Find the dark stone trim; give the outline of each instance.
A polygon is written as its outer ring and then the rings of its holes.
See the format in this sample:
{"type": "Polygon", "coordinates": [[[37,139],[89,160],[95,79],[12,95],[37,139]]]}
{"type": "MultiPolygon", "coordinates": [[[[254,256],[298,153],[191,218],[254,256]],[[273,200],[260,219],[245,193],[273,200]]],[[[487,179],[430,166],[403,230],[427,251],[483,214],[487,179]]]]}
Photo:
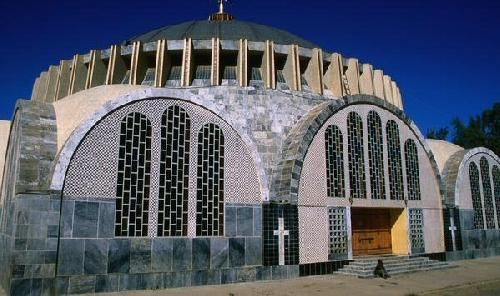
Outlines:
{"type": "Polygon", "coordinates": [[[316,275],[332,274],[333,272],[337,271],[345,266],[349,264],[350,260],[342,260],[338,261],[321,262],[306,264],[299,264],[299,271],[300,277],[316,275]]]}

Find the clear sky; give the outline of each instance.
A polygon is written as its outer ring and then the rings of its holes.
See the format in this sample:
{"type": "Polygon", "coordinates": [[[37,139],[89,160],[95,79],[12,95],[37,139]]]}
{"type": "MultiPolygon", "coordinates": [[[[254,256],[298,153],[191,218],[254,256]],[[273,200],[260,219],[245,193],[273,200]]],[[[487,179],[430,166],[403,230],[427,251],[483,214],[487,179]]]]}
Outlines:
{"type": "MultiPolygon", "coordinates": [[[[453,117],[457,116],[465,120],[500,101],[500,0],[384,0],[380,1],[358,0],[330,1],[322,0],[295,1],[289,0],[255,0],[249,1],[235,0],[227,9],[238,18],[280,28],[296,34],[321,46],[328,52],[338,52],[347,57],[356,57],[363,63],[369,63],[389,74],[398,83],[403,95],[405,110],[425,135],[428,128],[448,126],[453,117]]],[[[53,64],[59,64],[60,59],[71,59],[75,53],[87,53],[92,49],[103,49],[133,36],[160,27],[195,19],[205,19],[218,8],[214,0],[176,1],[171,0],[129,1],[104,0],[68,1],[2,0],[0,4],[0,119],[11,119],[15,102],[19,98],[30,98],[33,84],[37,76],[53,64]]]]}

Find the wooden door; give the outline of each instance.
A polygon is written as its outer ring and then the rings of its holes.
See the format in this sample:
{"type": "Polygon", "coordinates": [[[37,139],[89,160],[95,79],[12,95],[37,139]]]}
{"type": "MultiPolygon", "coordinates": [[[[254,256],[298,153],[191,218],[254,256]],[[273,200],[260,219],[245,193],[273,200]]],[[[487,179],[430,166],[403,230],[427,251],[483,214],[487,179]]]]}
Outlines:
{"type": "Polygon", "coordinates": [[[375,255],[392,253],[391,226],[391,222],[390,211],[387,209],[360,209],[352,208],[353,250],[353,256],[366,255],[375,255]]]}

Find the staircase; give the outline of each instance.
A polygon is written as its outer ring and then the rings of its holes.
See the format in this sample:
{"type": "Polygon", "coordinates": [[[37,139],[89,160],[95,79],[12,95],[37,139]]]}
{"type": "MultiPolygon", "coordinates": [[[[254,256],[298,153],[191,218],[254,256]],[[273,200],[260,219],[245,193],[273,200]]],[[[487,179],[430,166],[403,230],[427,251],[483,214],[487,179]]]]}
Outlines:
{"type": "Polygon", "coordinates": [[[390,276],[398,274],[439,269],[454,267],[454,265],[450,265],[449,263],[430,259],[426,257],[419,257],[399,256],[394,255],[390,256],[374,256],[360,257],[356,258],[347,265],[337,271],[336,274],[340,274],[354,276],[361,278],[373,278],[373,272],[379,259],[383,261],[385,269],[390,276]]]}

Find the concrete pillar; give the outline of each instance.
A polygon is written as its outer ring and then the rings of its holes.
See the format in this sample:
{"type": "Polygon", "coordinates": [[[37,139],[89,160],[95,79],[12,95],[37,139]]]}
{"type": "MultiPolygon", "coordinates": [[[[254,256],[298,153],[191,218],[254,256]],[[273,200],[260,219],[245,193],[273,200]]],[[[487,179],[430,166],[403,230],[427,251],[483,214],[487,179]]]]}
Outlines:
{"type": "Polygon", "coordinates": [[[71,70],[72,65],[72,61],[70,60],[62,60],[59,67],[59,76],[58,83],[56,91],[56,95],[55,99],[56,101],[67,96],[68,96],[69,92],[71,77],[72,69],[71,70]]]}
{"type": "Polygon", "coordinates": [[[48,86],[49,76],[47,71],[45,71],[41,73],[39,81],[39,84],[36,97],[36,101],[43,101],[45,98],[47,91],[48,86]]]}
{"type": "Polygon", "coordinates": [[[342,80],[343,67],[342,62],[342,56],[337,53],[333,53],[331,57],[331,62],[324,76],[324,82],[327,87],[332,93],[335,96],[340,97],[344,96],[344,92],[342,80]]]}
{"type": "Polygon", "coordinates": [[[107,71],[106,67],[101,57],[101,50],[92,50],[90,54],[90,61],[86,88],[90,88],[105,84],[107,71]]]}
{"type": "Polygon", "coordinates": [[[300,72],[298,68],[298,45],[289,45],[288,55],[283,69],[283,74],[287,82],[289,88],[294,91],[299,91],[301,87],[300,82],[300,72]]]}
{"type": "Polygon", "coordinates": [[[192,65],[192,42],[191,38],[187,38],[185,39],[184,40],[184,47],[183,54],[182,67],[181,82],[181,86],[186,87],[190,85],[191,83],[191,76],[193,69],[191,68],[195,65],[192,65]]]}
{"type": "Polygon", "coordinates": [[[397,91],[397,87],[396,82],[392,81],[391,82],[392,96],[394,104],[396,107],[401,108],[400,103],[398,99],[397,91]]]}
{"type": "Polygon", "coordinates": [[[133,47],[131,62],[130,68],[131,72],[130,75],[131,75],[129,83],[131,85],[140,85],[144,79],[148,67],[146,58],[143,52],[143,47],[141,41],[136,41],[138,42],[134,42],[133,47]]]}
{"type": "Polygon", "coordinates": [[[398,98],[400,106],[400,109],[403,110],[404,110],[402,95],[400,90],[398,86],[397,90],[398,98]]]}
{"type": "Polygon", "coordinates": [[[265,48],[263,56],[263,67],[262,65],[263,78],[266,87],[269,88],[275,89],[276,87],[275,71],[274,58],[274,43],[271,41],[267,40],[265,43],[265,48]]]}
{"type": "Polygon", "coordinates": [[[221,81],[220,72],[220,39],[218,38],[212,38],[212,56],[211,61],[212,59],[211,72],[211,85],[217,86],[220,85],[220,79],[221,81]]]}
{"type": "Polygon", "coordinates": [[[355,95],[360,93],[359,90],[359,69],[358,60],[353,58],[349,59],[348,60],[348,67],[345,73],[348,82],[348,86],[350,91],[350,95],[355,95]]]}
{"type": "Polygon", "coordinates": [[[248,40],[246,39],[240,39],[240,43],[238,55],[237,68],[237,78],[241,87],[247,87],[248,85],[248,40]]]}
{"type": "Polygon", "coordinates": [[[171,61],[169,55],[166,53],[168,52],[167,48],[167,44],[166,40],[160,40],[157,42],[156,63],[156,67],[155,80],[154,87],[162,87],[166,84],[167,76],[170,71],[171,67],[171,61]]]}
{"type": "Polygon", "coordinates": [[[311,87],[312,91],[318,94],[323,95],[323,77],[322,73],[323,69],[323,54],[321,49],[316,49],[316,48],[312,50],[312,56],[307,68],[304,73],[309,86],[311,87]]]}
{"type": "Polygon", "coordinates": [[[394,102],[392,96],[392,92],[391,77],[387,75],[385,75],[383,76],[384,94],[385,100],[394,105],[394,102]]]}
{"type": "Polygon", "coordinates": [[[75,55],[73,61],[71,76],[70,89],[69,94],[71,95],[75,93],[85,89],[88,70],[83,61],[83,56],[79,55],[75,55]]]}
{"type": "Polygon", "coordinates": [[[375,70],[374,73],[373,83],[374,85],[374,95],[382,99],[385,99],[384,92],[384,86],[383,77],[384,75],[382,70],[375,70]]]}
{"type": "Polygon", "coordinates": [[[112,45],[110,52],[110,56],[108,69],[106,77],[106,85],[116,84],[120,84],[122,79],[127,71],[127,66],[124,60],[121,55],[121,46],[117,45],[112,45]]]}
{"type": "Polygon", "coordinates": [[[32,91],[31,100],[36,100],[37,95],[39,87],[40,81],[40,77],[37,77],[34,84],[32,91]]]}
{"type": "Polygon", "coordinates": [[[56,93],[57,83],[59,76],[59,67],[57,66],[50,66],[48,72],[48,76],[47,91],[45,97],[43,101],[46,102],[54,102],[56,93]]]}
{"type": "Polygon", "coordinates": [[[360,77],[359,86],[360,84],[360,92],[361,94],[372,95],[374,94],[373,79],[373,66],[368,64],[363,64],[362,66],[363,72],[360,77]]]}

